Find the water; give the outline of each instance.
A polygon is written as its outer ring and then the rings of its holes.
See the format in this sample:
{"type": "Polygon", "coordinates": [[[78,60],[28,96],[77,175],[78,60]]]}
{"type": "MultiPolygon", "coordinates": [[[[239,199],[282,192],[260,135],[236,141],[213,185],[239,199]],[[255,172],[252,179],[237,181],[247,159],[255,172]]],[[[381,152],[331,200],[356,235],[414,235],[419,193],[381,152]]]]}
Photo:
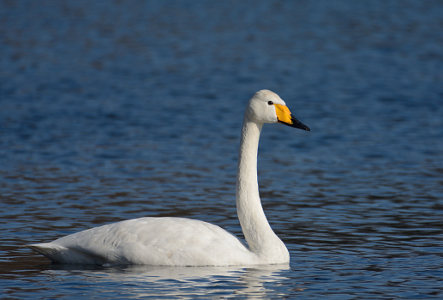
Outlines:
{"type": "Polygon", "coordinates": [[[163,1],[155,2],[123,1],[1,1],[0,6],[0,236],[0,292],[4,298],[173,298],[302,298],[359,299],[382,298],[441,298],[443,294],[443,128],[442,41],[443,7],[440,1],[218,1],[163,1]],[[234,206],[234,189],[239,133],[244,106],[254,92],[265,87],[280,93],[296,116],[313,129],[308,133],[277,125],[264,127],[259,154],[259,176],[263,205],[272,226],[291,252],[291,267],[182,268],[57,266],[22,246],[28,243],[49,241],[67,234],[115,221],[146,216],[183,216],[213,222],[242,237],[234,206]]]}

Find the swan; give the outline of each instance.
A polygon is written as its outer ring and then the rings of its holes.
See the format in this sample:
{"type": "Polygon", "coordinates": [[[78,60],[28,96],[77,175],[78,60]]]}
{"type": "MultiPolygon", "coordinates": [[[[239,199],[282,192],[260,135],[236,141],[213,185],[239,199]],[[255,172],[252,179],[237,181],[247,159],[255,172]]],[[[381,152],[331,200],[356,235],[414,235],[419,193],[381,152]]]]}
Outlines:
{"type": "Polygon", "coordinates": [[[260,133],[264,123],[281,123],[292,127],[310,131],[309,127],[294,118],[283,100],[275,93],[269,90],[259,90],[251,98],[245,112],[241,135],[236,186],[236,199],[237,213],[247,246],[233,235],[220,227],[200,220],[174,217],[146,217],[122,221],[89,229],[65,236],[48,243],[29,244],[28,247],[47,257],[54,263],[110,265],[123,264],[169,266],[225,266],[242,265],[289,264],[289,252],[284,244],[273,231],[268,222],[261,205],[257,176],[257,156],[260,133]]]}

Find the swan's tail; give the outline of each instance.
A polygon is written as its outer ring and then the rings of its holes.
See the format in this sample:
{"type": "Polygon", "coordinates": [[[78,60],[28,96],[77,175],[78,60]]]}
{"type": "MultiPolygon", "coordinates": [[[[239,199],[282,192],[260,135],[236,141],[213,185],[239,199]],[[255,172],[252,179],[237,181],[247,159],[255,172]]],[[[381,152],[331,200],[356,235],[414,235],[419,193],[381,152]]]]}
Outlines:
{"type": "Polygon", "coordinates": [[[95,264],[100,265],[104,263],[102,257],[88,253],[86,253],[78,249],[73,249],[69,248],[53,243],[40,243],[36,244],[30,244],[26,246],[50,259],[53,263],[76,264],[95,264]]]}
{"type": "Polygon", "coordinates": [[[30,244],[26,246],[37,252],[43,255],[48,258],[53,262],[63,262],[63,258],[68,250],[68,249],[62,246],[52,243],[40,243],[36,244],[30,244]]]}

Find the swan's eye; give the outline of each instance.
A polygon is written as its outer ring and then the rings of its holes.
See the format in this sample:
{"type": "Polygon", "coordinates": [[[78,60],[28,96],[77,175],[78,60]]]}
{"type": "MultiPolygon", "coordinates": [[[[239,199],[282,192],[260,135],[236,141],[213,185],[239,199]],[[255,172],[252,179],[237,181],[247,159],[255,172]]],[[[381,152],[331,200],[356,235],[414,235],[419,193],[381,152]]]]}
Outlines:
{"type": "Polygon", "coordinates": [[[267,101],[268,105],[273,105],[274,104],[273,101],[268,101],[268,103],[267,101]]]}

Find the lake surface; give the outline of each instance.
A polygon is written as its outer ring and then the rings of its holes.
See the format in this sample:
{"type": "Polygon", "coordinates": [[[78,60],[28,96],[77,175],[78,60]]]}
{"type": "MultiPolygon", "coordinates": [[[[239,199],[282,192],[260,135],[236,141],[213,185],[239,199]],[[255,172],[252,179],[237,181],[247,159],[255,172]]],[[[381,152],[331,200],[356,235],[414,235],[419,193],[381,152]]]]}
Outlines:
{"type": "Polygon", "coordinates": [[[0,1],[0,297],[13,299],[36,298],[56,299],[203,298],[401,299],[443,298],[443,38],[443,5],[441,1],[73,1],[0,1]],[[239,136],[245,104],[255,91],[265,88],[278,92],[298,118],[312,128],[311,133],[273,124],[264,127],[259,152],[259,182],[264,209],[274,230],[286,244],[291,254],[290,267],[274,266],[216,268],[173,268],[142,266],[96,267],[55,265],[23,246],[29,243],[46,242],[71,233],[120,220],[149,216],[183,216],[215,223],[243,238],[235,211],[235,180],[239,136]]]}

